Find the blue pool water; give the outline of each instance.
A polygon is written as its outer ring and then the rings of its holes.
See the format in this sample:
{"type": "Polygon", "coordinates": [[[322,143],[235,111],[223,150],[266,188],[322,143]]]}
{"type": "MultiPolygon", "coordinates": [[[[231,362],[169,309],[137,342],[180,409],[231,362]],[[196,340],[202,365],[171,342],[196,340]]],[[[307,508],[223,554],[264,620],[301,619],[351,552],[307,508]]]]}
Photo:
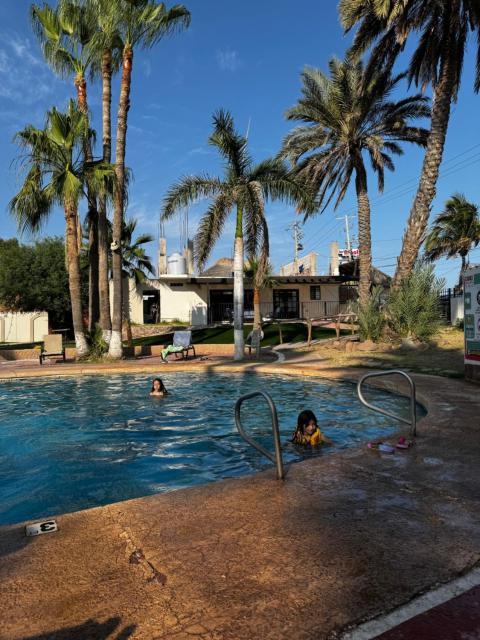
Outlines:
{"type": "MultiPolygon", "coordinates": [[[[237,435],[232,411],[239,395],[260,389],[268,391],[277,405],[286,461],[295,461],[313,453],[288,443],[299,412],[308,407],[316,413],[322,429],[335,443],[313,455],[323,455],[380,436],[386,436],[398,429],[398,423],[363,408],[357,399],[354,385],[307,378],[248,374],[209,374],[186,372],[161,375],[170,394],[164,398],[149,397],[151,375],[97,376],[41,380],[7,381],[0,384],[0,524],[9,524],[114,502],[255,472],[270,464],[237,435]]],[[[244,423],[265,446],[272,448],[269,412],[261,400],[250,400],[243,408],[244,423]]],[[[408,416],[408,401],[376,390],[374,398],[386,408],[400,410],[408,416]]]]}

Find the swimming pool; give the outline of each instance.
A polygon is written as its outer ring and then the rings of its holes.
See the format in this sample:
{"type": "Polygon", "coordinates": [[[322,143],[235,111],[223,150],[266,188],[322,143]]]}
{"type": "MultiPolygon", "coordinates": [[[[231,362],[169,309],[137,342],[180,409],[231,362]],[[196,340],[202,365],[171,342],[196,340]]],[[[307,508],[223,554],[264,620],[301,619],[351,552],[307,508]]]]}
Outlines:
{"type": "MultiPolygon", "coordinates": [[[[262,469],[271,464],[240,438],[234,424],[234,404],[240,395],[259,389],[269,391],[277,406],[286,462],[311,456],[313,452],[291,445],[288,441],[300,411],[308,407],[317,414],[321,428],[335,443],[312,455],[323,455],[380,436],[386,436],[400,427],[391,420],[367,410],[357,401],[354,384],[276,375],[236,374],[213,374],[193,372],[167,373],[161,375],[170,394],[165,398],[151,398],[149,393],[152,376],[140,375],[92,376],[39,380],[5,381],[0,384],[0,525],[30,520],[251,473],[262,469]]],[[[259,399],[246,402],[241,414],[245,425],[267,448],[273,448],[268,408],[259,399]]],[[[377,390],[374,398],[384,407],[408,415],[408,401],[377,390]]]]}

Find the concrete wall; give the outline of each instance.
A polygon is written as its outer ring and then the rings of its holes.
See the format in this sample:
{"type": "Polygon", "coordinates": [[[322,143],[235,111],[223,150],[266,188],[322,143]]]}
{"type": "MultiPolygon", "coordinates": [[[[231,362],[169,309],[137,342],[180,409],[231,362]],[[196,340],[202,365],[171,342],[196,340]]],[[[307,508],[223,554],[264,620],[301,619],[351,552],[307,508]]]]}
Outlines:
{"type": "Polygon", "coordinates": [[[22,343],[37,342],[43,340],[43,336],[48,334],[48,312],[42,312],[16,313],[12,312],[0,312],[0,342],[9,343],[22,343]]]}
{"type": "MultiPolygon", "coordinates": [[[[128,305],[130,313],[130,319],[132,323],[143,324],[143,302],[142,289],[137,287],[133,279],[123,280],[123,303],[125,307],[128,305]]],[[[113,281],[109,280],[110,308],[111,314],[113,314],[113,281]]]]}
{"type": "Polygon", "coordinates": [[[185,283],[180,287],[172,287],[166,283],[159,283],[160,299],[160,313],[162,321],[169,321],[175,319],[198,326],[202,326],[207,324],[207,309],[208,291],[206,285],[189,284],[185,283]]]}

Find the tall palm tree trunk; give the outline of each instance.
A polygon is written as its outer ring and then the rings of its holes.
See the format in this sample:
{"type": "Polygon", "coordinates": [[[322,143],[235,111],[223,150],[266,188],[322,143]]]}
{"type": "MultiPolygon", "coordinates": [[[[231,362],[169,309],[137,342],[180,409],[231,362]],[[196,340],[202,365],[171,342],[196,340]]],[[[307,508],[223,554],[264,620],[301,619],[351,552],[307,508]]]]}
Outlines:
{"type": "MultiPolygon", "coordinates": [[[[432,108],[431,126],[422,168],[421,178],[408,220],[402,243],[402,247],[392,285],[393,288],[398,288],[401,284],[412,272],[428,223],[431,205],[436,193],[436,185],[441,164],[449,121],[454,84],[454,72],[453,63],[447,54],[438,83],[435,87],[432,108]]],[[[447,48],[451,39],[447,39],[447,48]]]]}
{"type": "Polygon", "coordinates": [[[123,328],[125,329],[127,345],[129,347],[134,347],[133,341],[133,337],[131,323],[130,312],[130,308],[129,299],[125,300],[124,296],[123,306],[124,304],[123,313],[123,328]]]}
{"type": "Polygon", "coordinates": [[[371,253],[371,239],[370,206],[367,185],[367,177],[365,168],[362,160],[360,157],[355,165],[356,175],[356,188],[358,212],[359,246],[359,303],[361,307],[366,304],[370,295],[372,262],[371,253]]]}
{"type": "MultiPolygon", "coordinates": [[[[110,303],[108,269],[108,235],[106,194],[103,190],[98,199],[98,259],[99,275],[99,322],[105,342],[109,343],[112,329],[110,309],[110,303]]],[[[111,81],[112,77],[111,58],[111,52],[108,50],[103,53],[102,60],[102,114],[103,136],[103,161],[111,163],[111,81]]]]}
{"type": "Polygon", "coordinates": [[[241,361],[244,357],[244,339],[243,326],[244,304],[244,251],[243,228],[243,212],[241,207],[237,205],[237,212],[236,229],[234,249],[234,284],[233,288],[234,306],[234,360],[241,361]]]}
{"type": "Polygon", "coordinates": [[[93,330],[99,319],[99,255],[98,232],[98,214],[96,206],[89,211],[89,331],[93,330]]]}
{"type": "Polygon", "coordinates": [[[78,214],[76,204],[67,201],[64,206],[64,210],[66,223],[66,250],[68,269],[69,284],[76,349],[78,357],[83,357],[87,355],[89,350],[84,331],[83,318],[81,300],[81,282],[77,236],[77,218],[78,214]]]}
{"type": "Polygon", "coordinates": [[[117,180],[115,199],[113,226],[113,239],[117,247],[112,253],[113,301],[112,331],[109,349],[109,357],[120,359],[123,355],[122,342],[122,249],[121,242],[124,207],[125,183],[125,155],[127,124],[133,57],[133,50],[129,47],[125,47],[123,54],[122,76],[117,121],[117,127],[115,168],[117,180]]]}
{"type": "Polygon", "coordinates": [[[253,328],[255,330],[261,330],[262,322],[260,300],[261,291],[259,287],[258,288],[254,283],[253,294],[254,315],[253,328]]]}
{"type": "MultiPolygon", "coordinates": [[[[89,323],[88,330],[92,331],[99,318],[99,288],[98,283],[99,265],[98,242],[98,215],[96,197],[94,192],[91,187],[87,185],[88,212],[89,246],[88,257],[89,255],[89,306],[88,311],[89,323]]],[[[88,122],[88,114],[87,91],[86,81],[83,75],[80,74],[75,77],[75,87],[77,91],[77,100],[79,108],[86,116],[88,122]]],[[[87,138],[84,144],[84,154],[86,162],[92,162],[93,156],[90,140],[87,138]]],[[[81,236],[77,239],[81,242],[81,236]]]]}

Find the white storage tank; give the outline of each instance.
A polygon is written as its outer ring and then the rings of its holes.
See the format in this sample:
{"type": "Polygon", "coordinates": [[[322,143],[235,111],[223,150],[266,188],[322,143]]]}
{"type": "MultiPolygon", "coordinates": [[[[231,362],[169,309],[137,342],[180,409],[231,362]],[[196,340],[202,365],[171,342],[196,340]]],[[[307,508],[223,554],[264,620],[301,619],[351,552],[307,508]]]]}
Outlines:
{"type": "Polygon", "coordinates": [[[185,257],[179,253],[175,252],[168,257],[167,262],[167,275],[185,275],[187,274],[185,257]]]}

